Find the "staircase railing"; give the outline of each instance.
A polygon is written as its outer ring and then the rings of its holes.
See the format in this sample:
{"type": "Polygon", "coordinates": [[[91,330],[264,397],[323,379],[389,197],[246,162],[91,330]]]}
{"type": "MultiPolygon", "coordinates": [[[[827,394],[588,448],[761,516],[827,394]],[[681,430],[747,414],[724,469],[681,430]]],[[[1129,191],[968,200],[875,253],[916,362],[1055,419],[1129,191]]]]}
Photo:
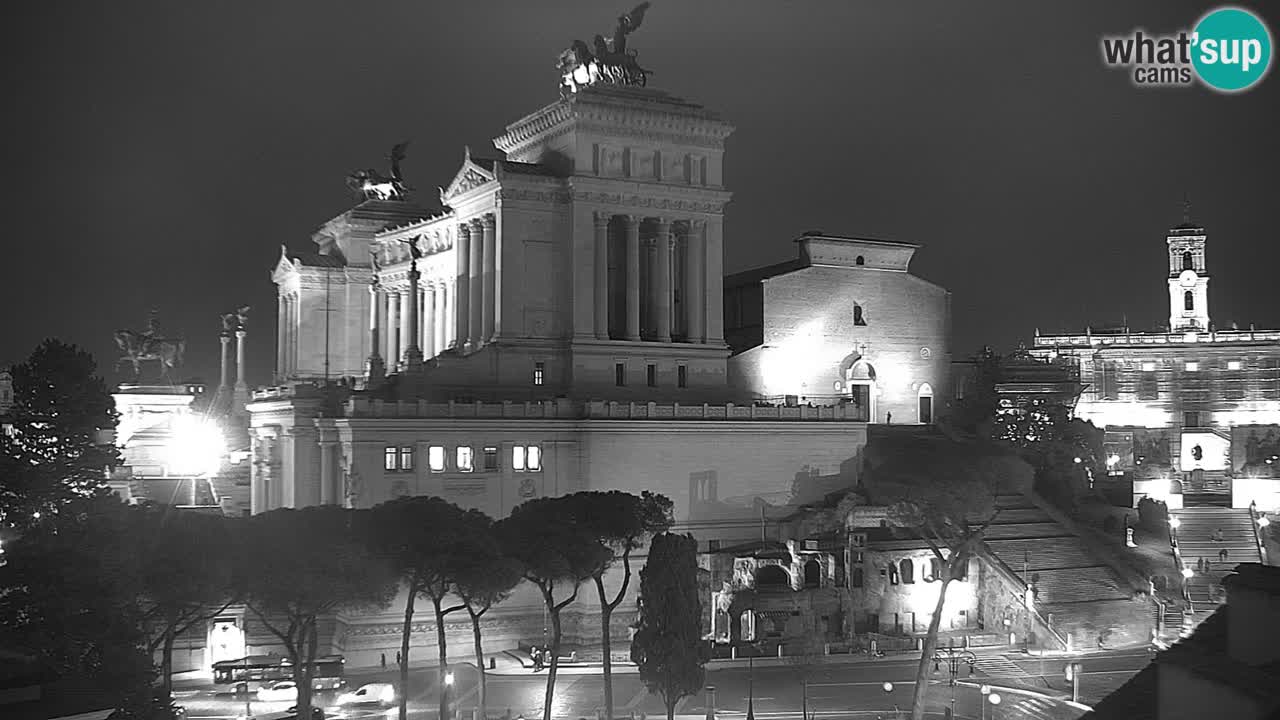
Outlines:
{"type": "Polygon", "coordinates": [[[1250,521],[1255,541],[1258,547],[1260,560],[1263,565],[1267,565],[1268,561],[1265,540],[1262,536],[1262,531],[1259,521],[1261,516],[1257,510],[1256,501],[1251,501],[1249,508],[1250,514],[1250,521]]]}
{"type": "MultiPolygon", "coordinates": [[[[991,561],[992,567],[1009,582],[1019,589],[1021,596],[1025,598],[1029,585],[996,554],[987,547],[984,542],[984,553],[991,561]]],[[[1064,650],[1070,649],[1068,640],[1054,629],[1051,623],[1038,612],[1033,602],[1032,606],[1025,607],[1038,622],[1041,628],[1047,632],[1060,646],[1064,650]]]]}

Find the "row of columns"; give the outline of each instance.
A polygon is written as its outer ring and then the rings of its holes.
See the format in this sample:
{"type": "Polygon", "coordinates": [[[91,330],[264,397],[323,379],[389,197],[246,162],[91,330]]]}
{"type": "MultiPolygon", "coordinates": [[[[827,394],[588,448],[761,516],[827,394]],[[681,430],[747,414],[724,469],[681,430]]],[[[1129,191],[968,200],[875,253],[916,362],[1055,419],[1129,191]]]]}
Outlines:
{"type": "Polygon", "coordinates": [[[719,272],[718,255],[708,254],[707,223],[701,219],[675,223],[669,218],[652,218],[652,234],[642,241],[640,234],[643,218],[637,215],[597,212],[594,217],[595,245],[594,287],[595,291],[594,334],[599,339],[609,339],[611,335],[620,334],[622,339],[636,341],[641,339],[642,308],[647,311],[652,339],[659,342],[672,342],[676,252],[681,248],[684,291],[681,298],[686,341],[697,343],[707,343],[707,287],[708,259],[714,259],[715,271],[719,272]],[[622,249],[624,308],[622,327],[611,333],[609,311],[612,297],[619,289],[610,287],[610,248],[615,246],[610,237],[610,226],[619,228],[623,236],[622,249]],[[648,288],[641,288],[642,251],[648,270],[648,288]],[[673,230],[679,228],[683,242],[678,244],[673,230]]]}
{"type": "Polygon", "coordinates": [[[456,341],[450,310],[455,303],[456,291],[451,281],[436,280],[424,283],[414,291],[414,287],[383,288],[376,284],[371,285],[370,324],[372,345],[381,357],[387,359],[393,368],[405,360],[410,347],[417,347],[425,358],[433,357],[454,345],[456,341]]]}
{"type": "Polygon", "coordinates": [[[500,313],[497,306],[497,252],[496,219],[493,214],[486,214],[481,217],[459,225],[455,247],[457,303],[456,312],[457,336],[463,342],[463,351],[472,351],[492,340],[497,330],[500,313]]]}

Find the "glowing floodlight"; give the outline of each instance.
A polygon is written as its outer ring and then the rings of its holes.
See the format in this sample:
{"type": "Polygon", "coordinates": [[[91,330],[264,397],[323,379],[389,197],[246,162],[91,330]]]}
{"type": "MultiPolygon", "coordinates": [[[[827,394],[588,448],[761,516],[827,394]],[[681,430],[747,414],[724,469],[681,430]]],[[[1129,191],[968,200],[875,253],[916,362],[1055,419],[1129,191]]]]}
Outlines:
{"type": "Polygon", "coordinates": [[[1182,576],[1186,579],[1191,579],[1194,575],[1194,571],[1189,567],[1184,567],[1181,571],[1182,576]]]}
{"type": "Polygon", "coordinates": [[[216,423],[188,415],[184,415],[175,419],[168,448],[170,469],[173,474],[193,476],[212,474],[219,469],[225,450],[225,442],[221,431],[216,423]]]}
{"type": "Polygon", "coordinates": [[[1258,518],[1257,522],[1259,526],[1264,528],[1268,526],[1270,522],[1268,518],[1263,516],[1258,518]]]}
{"type": "Polygon", "coordinates": [[[993,692],[988,695],[989,702],[993,705],[999,705],[1001,701],[1001,696],[997,693],[993,692]]]}
{"type": "Polygon", "coordinates": [[[1172,529],[1176,529],[1180,527],[1181,523],[1177,517],[1174,517],[1169,520],[1169,525],[1172,529]]]}

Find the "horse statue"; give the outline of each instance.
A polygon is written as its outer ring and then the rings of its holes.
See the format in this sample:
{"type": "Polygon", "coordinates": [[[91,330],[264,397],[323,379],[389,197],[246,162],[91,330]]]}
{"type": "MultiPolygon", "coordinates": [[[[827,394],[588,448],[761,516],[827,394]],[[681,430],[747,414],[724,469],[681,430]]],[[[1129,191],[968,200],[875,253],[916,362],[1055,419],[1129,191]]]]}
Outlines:
{"type": "Polygon", "coordinates": [[[150,333],[141,333],[131,330],[117,330],[113,336],[122,354],[117,362],[117,366],[122,363],[130,363],[133,367],[135,379],[141,379],[141,365],[147,361],[155,361],[159,363],[161,378],[168,380],[170,371],[181,366],[185,352],[185,340],[179,339],[162,338],[150,333]]]}
{"type": "Polygon", "coordinates": [[[373,169],[356,170],[347,177],[347,186],[367,199],[389,200],[404,199],[409,189],[403,181],[399,162],[406,157],[406,150],[409,144],[407,141],[395,145],[388,157],[391,169],[390,178],[373,169]]]}
{"type": "Polygon", "coordinates": [[[603,33],[594,35],[591,48],[581,40],[574,40],[570,47],[560,54],[559,67],[562,77],[561,95],[566,96],[590,85],[600,82],[644,87],[651,72],[638,65],[636,51],[627,47],[627,37],[641,26],[645,13],[650,6],[650,2],[643,2],[630,12],[619,17],[611,38],[606,38],[603,33]]]}

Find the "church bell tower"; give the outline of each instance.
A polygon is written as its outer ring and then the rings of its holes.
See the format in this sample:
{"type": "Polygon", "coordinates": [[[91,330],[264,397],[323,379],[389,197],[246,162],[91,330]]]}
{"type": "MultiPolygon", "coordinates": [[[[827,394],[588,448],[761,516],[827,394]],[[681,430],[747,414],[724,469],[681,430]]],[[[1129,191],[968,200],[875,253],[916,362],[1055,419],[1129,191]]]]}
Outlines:
{"type": "Polygon", "coordinates": [[[1184,203],[1183,222],[1171,229],[1166,239],[1168,248],[1169,266],[1169,332],[1206,331],[1210,329],[1207,288],[1209,277],[1206,269],[1205,248],[1206,236],[1204,228],[1191,221],[1189,203],[1184,203]]]}

